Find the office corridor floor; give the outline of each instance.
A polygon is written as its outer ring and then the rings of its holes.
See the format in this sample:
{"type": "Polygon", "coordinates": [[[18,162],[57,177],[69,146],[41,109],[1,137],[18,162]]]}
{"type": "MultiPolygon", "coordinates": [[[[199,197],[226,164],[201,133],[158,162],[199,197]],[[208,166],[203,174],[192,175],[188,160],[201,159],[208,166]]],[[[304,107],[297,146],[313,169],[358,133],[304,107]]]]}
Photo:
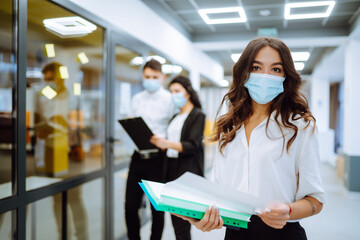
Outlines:
{"type": "MultiPolygon", "coordinates": [[[[309,240],[360,240],[360,193],[349,193],[344,186],[342,181],[336,174],[336,169],[333,168],[326,164],[323,164],[322,169],[322,175],[325,189],[328,197],[328,201],[321,213],[315,216],[302,220],[301,225],[305,228],[309,240]]],[[[223,239],[225,231],[225,228],[211,232],[203,233],[192,226],[192,240],[216,240],[223,239]]],[[[165,227],[162,240],[175,240],[173,229],[171,223],[170,215],[167,213],[166,218],[165,227]]],[[[149,239],[150,235],[151,223],[149,222],[142,228],[141,233],[142,239],[149,239]]]]}

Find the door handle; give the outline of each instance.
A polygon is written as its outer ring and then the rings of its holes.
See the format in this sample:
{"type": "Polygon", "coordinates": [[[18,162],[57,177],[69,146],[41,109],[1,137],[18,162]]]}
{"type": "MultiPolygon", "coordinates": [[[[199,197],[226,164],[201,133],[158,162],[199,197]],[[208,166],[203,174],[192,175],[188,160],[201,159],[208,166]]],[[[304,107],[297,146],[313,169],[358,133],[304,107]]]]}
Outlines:
{"type": "Polygon", "coordinates": [[[108,140],[109,142],[113,144],[114,143],[122,142],[121,139],[118,139],[113,137],[109,137],[108,140]]]}

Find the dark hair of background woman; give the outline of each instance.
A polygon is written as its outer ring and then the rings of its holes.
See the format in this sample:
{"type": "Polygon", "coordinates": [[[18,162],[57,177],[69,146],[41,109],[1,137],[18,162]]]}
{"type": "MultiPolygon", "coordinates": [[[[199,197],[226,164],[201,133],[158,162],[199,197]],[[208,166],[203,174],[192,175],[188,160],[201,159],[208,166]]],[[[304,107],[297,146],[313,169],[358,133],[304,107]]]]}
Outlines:
{"type": "MultiPolygon", "coordinates": [[[[290,122],[290,118],[293,120],[304,119],[307,123],[306,128],[312,120],[315,124],[315,119],[309,109],[307,101],[303,95],[299,91],[301,84],[301,77],[295,69],[291,54],[289,49],[281,40],[273,38],[260,37],[251,41],[244,50],[240,58],[235,64],[233,68],[233,80],[228,93],[224,97],[218,110],[220,110],[225,101],[229,107],[229,111],[225,114],[217,118],[214,128],[215,132],[210,139],[212,141],[219,141],[219,148],[220,152],[230,142],[234,139],[236,132],[251,116],[253,112],[252,105],[252,101],[247,89],[244,86],[252,70],[253,61],[258,52],[265,46],[269,46],[277,51],[282,59],[285,76],[284,87],[284,92],[278,95],[271,103],[269,111],[269,117],[266,124],[266,133],[267,131],[271,113],[275,111],[275,120],[282,133],[283,132],[281,126],[292,129],[294,132],[291,138],[287,141],[286,146],[287,152],[298,134],[298,128],[294,123],[290,122]],[[279,114],[281,117],[281,124],[278,119],[279,114]]],[[[283,150],[285,145],[285,138],[283,133],[282,136],[284,141],[283,150]]]]}
{"type": "Polygon", "coordinates": [[[187,77],[181,76],[176,76],[169,84],[169,88],[172,84],[177,83],[178,83],[184,87],[187,92],[190,96],[190,100],[194,106],[200,109],[201,109],[201,104],[199,100],[198,96],[196,92],[193,88],[191,84],[191,82],[187,77]]]}

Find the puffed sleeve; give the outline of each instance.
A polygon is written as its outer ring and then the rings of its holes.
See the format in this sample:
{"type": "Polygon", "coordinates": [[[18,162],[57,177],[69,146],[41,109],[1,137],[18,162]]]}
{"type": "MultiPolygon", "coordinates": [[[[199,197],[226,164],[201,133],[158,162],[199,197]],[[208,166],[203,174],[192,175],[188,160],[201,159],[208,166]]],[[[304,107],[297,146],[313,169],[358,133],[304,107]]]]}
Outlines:
{"type": "Polygon", "coordinates": [[[296,201],[297,201],[307,196],[310,196],[315,198],[322,203],[326,203],[326,195],[323,186],[321,176],[321,165],[319,153],[318,131],[316,125],[313,133],[313,126],[315,125],[311,124],[305,129],[299,127],[299,140],[295,158],[296,158],[296,170],[298,179],[298,183],[296,195],[296,201]]]}

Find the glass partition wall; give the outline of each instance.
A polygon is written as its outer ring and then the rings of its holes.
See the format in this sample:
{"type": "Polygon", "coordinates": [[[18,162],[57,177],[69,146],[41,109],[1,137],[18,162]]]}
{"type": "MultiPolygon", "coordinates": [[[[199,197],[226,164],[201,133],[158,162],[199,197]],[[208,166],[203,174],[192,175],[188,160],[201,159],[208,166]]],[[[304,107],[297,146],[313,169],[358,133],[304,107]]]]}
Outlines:
{"type": "MultiPolygon", "coordinates": [[[[103,40],[104,32],[103,28],[87,19],[50,2],[43,0],[28,0],[27,31],[26,94],[26,109],[31,141],[27,142],[26,157],[26,191],[46,186],[50,184],[59,183],[69,178],[96,171],[104,167],[105,115],[105,91],[103,75],[103,40]]],[[[89,221],[88,216],[95,212],[95,208],[101,206],[104,199],[104,194],[95,194],[91,196],[84,190],[83,185],[73,187],[66,192],[64,201],[61,194],[57,194],[47,200],[40,200],[40,203],[32,203],[35,209],[32,213],[35,227],[27,237],[34,240],[33,236],[49,240],[55,231],[60,237],[65,233],[68,239],[97,239],[104,239],[102,228],[89,227],[89,222],[97,221],[104,222],[103,208],[89,221]],[[64,205],[67,210],[65,216],[61,213],[64,205]],[[85,204],[90,199],[98,204],[85,204]],[[48,203],[50,209],[40,207],[48,203]],[[49,214],[46,218],[41,216],[49,214]],[[61,220],[66,217],[66,221],[61,220]]],[[[94,185],[93,191],[100,193],[105,190],[100,177],[99,184],[94,185]]]]}
{"type": "MultiPolygon", "coordinates": [[[[131,96],[142,90],[141,79],[141,64],[131,64],[132,59],[147,55],[149,49],[142,43],[123,33],[118,33],[115,27],[79,8],[69,1],[57,0],[2,0],[0,7],[0,178],[0,239],[123,239],[126,233],[123,211],[124,198],[127,169],[133,149],[132,143],[116,120],[129,116],[131,96]]],[[[146,220],[149,216],[148,203],[142,214],[146,220]]]]}
{"type": "MultiPolygon", "coordinates": [[[[15,66],[14,59],[14,54],[13,43],[14,39],[13,30],[13,18],[12,20],[13,10],[12,0],[3,0],[0,5],[0,81],[0,199],[8,197],[12,195],[12,162],[14,157],[13,150],[14,152],[15,138],[14,123],[16,116],[13,99],[14,97],[13,87],[15,80],[14,72],[13,70],[15,66]]],[[[0,224],[3,217],[2,214],[0,217],[0,224]]]]}
{"type": "Polygon", "coordinates": [[[103,45],[103,29],[99,26],[86,19],[47,1],[28,0],[27,56],[27,88],[26,93],[29,128],[32,130],[29,137],[34,139],[27,144],[27,190],[29,190],[71,177],[100,169],[104,166],[103,155],[105,124],[104,100],[105,90],[102,77],[103,45]],[[39,9],[46,9],[46,11],[39,11],[39,9]]]}
{"type": "Polygon", "coordinates": [[[14,169],[15,154],[16,150],[15,123],[17,119],[17,113],[15,107],[16,103],[15,99],[16,95],[16,59],[15,44],[17,37],[14,30],[15,28],[15,22],[13,18],[14,14],[14,6],[12,0],[2,0],[0,6],[0,201],[3,200],[5,207],[0,207],[2,210],[0,214],[0,239],[12,239],[12,233],[13,231],[11,222],[16,218],[12,218],[16,212],[7,206],[11,204],[5,200],[16,194],[14,169]]]}

